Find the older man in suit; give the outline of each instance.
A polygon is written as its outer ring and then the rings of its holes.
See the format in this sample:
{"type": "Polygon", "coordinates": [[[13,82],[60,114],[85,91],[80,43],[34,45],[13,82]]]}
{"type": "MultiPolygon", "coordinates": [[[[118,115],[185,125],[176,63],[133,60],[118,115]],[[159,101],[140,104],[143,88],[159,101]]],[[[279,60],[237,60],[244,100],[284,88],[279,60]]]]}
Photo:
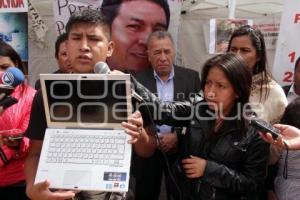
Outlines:
{"type": "MultiPolygon", "coordinates": [[[[156,93],[159,98],[164,101],[171,101],[175,100],[180,101],[187,99],[194,93],[198,93],[200,89],[200,81],[198,73],[196,71],[174,65],[175,53],[175,49],[172,37],[167,31],[156,31],[149,36],[147,44],[148,58],[149,62],[151,63],[152,69],[148,69],[136,75],[136,79],[149,89],[151,92],[156,93]]],[[[177,128],[164,125],[160,126],[156,126],[156,130],[159,140],[158,145],[158,149],[151,158],[144,159],[134,155],[134,166],[136,169],[134,171],[136,179],[136,200],[155,200],[159,198],[162,175],[163,171],[165,172],[167,193],[168,199],[176,199],[172,196],[174,189],[173,183],[170,181],[169,172],[166,166],[166,162],[163,154],[165,154],[171,167],[177,156],[177,150],[179,147],[179,138],[182,130],[177,128]]]]}

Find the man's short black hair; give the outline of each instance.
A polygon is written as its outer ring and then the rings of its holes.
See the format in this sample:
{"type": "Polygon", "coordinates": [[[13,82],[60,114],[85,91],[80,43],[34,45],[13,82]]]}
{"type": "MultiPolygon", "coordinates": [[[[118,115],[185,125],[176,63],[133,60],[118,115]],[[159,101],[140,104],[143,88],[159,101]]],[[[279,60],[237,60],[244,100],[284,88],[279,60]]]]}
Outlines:
{"type": "Polygon", "coordinates": [[[300,68],[300,57],[298,57],[295,63],[294,71],[296,71],[299,66],[300,68]]]}
{"type": "MultiPolygon", "coordinates": [[[[103,0],[102,7],[103,14],[106,16],[110,24],[111,25],[118,14],[119,10],[120,7],[123,2],[129,1],[131,0],[103,0]]],[[[170,10],[169,5],[167,0],[148,0],[160,6],[164,11],[166,18],[167,22],[167,26],[166,29],[168,29],[170,21],[170,10]]]]}
{"type": "Polygon", "coordinates": [[[85,24],[96,25],[100,25],[104,28],[103,29],[109,41],[111,37],[111,28],[110,24],[107,19],[103,14],[101,11],[94,10],[90,9],[84,9],[73,13],[69,19],[66,25],[66,33],[69,38],[69,34],[72,28],[75,24],[85,24]]]}
{"type": "Polygon", "coordinates": [[[299,130],[300,128],[300,97],[298,97],[291,102],[290,102],[286,108],[284,113],[281,119],[280,123],[281,123],[297,127],[299,130]]]}
{"type": "Polygon", "coordinates": [[[56,40],[55,45],[55,58],[58,59],[59,49],[61,44],[67,40],[67,35],[66,33],[62,33],[64,34],[59,35],[56,40]]]}

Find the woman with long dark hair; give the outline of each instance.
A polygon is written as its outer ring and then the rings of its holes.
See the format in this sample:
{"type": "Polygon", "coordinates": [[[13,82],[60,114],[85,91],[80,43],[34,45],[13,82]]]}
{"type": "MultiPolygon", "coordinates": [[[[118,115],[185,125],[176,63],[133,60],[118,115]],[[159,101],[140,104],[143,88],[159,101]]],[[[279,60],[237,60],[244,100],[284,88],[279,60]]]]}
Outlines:
{"type": "MultiPolygon", "coordinates": [[[[253,113],[248,105],[251,88],[251,74],[244,61],[241,57],[232,53],[216,56],[208,60],[204,65],[201,77],[201,86],[204,96],[196,96],[193,100],[184,102],[162,102],[140,85],[135,82],[135,91],[139,93],[143,98],[145,102],[149,102],[151,106],[147,106],[141,105],[140,110],[144,116],[150,113],[161,117],[153,119],[155,123],[166,124],[179,127],[187,127],[187,132],[183,137],[182,144],[178,161],[173,167],[178,185],[181,189],[182,199],[258,199],[262,187],[265,179],[269,153],[269,146],[260,138],[255,129],[250,126],[248,119],[253,113]]],[[[143,122],[140,113],[135,113],[130,117],[128,122],[123,122],[126,133],[132,136],[132,142],[136,152],[141,155],[146,155],[146,151],[151,152],[155,147],[153,144],[155,137],[148,135],[143,127],[143,122]]],[[[178,194],[174,194],[175,199],[178,199],[178,194]]]]}
{"type": "Polygon", "coordinates": [[[263,35],[259,29],[255,29],[248,25],[246,25],[241,27],[234,31],[230,39],[227,51],[230,52],[236,53],[243,57],[248,67],[251,71],[252,75],[252,83],[251,92],[249,100],[252,105],[252,107],[259,117],[273,124],[280,121],[281,116],[282,116],[287,105],[287,100],[285,96],[284,92],[280,85],[273,79],[271,74],[268,69],[267,64],[266,47],[263,35]]]}
{"type": "MultiPolygon", "coordinates": [[[[22,84],[18,85],[10,95],[18,100],[17,103],[7,108],[3,109],[0,115],[0,199],[19,200],[27,200],[25,192],[24,161],[28,151],[29,145],[29,141],[27,137],[22,136],[28,126],[32,101],[35,94],[35,90],[27,84],[26,80],[22,84]],[[15,136],[17,134],[18,138],[12,139],[8,136],[15,136]]],[[[9,45],[2,41],[0,41],[0,73],[5,71],[10,67],[17,67],[24,73],[25,69],[20,57],[16,51],[9,45]]]]}
{"type": "MultiPolygon", "coordinates": [[[[266,47],[263,35],[260,30],[254,28],[248,25],[246,25],[241,27],[234,31],[230,39],[227,51],[232,52],[238,54],[243,57],[252,73],[252,81],[251,92],[249,100],[252,106],[252,109],[257,113],[258,117],[272,124],[279,122],[281,118],[288,103],[285,95],[283,90],[279,84],[273,79],[271,73],[269,72],[267,64],[266,47]]],[[[276,163],[280,155],[280,151],[278,148],[271,146],[271,151],[269,160],[269,164],[272,165],[276,163]]],[[[272,199],[273,193],[270,189],[265,195],[270,196],[270,199],[272,199]]],[[[270,180],[268,178],[266,187],[270,187],[269,185],[270,180]]],[[[271,172],[272,170],[271,166],[268,171],[271,172]]]]}

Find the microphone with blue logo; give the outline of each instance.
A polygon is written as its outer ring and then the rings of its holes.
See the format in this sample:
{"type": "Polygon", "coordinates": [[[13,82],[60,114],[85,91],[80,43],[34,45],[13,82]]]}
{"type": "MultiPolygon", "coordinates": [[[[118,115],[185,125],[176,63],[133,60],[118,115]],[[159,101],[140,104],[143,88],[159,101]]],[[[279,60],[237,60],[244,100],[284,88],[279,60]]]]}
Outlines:
{"type": "Polygon", "coordinates": [[[16,67],[8,67],[4,72],[0,73],[0,106],[4,108],[4,109],[18,102],[19,101],[15,98],[9,95],[11,95],[11,94],[17,86],[24,82],[25,78],[25,77],[22,71],[16,67]]]}
{"type": "Polygon", "coordinates": [[[0,87],[4,85],[5,86],[10,86],[15,88],[17,86],[23,82],[24,82],[25,78],[25,77],[22,71],[16,67],[9,67],[1,74],[0,75],[0,87]]]}

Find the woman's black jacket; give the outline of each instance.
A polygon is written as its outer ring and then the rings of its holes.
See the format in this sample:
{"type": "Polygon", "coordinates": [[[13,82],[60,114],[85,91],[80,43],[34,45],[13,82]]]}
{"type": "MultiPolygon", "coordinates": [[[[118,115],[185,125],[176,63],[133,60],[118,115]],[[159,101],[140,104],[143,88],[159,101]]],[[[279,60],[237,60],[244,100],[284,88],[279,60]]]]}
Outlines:
{"type": "MultiPolygon", "coordinates": [[[[246,121],[242,116],[242,120],[235,118],[229,120],[225,120],[217,133],[211,132],[214,122],[212,114],[201,97],[197,95],[192,102],[175,102],[163,103],[154,95],[134,80],[135,91],[142,96],[144,100],[139,106],[143,116],[148,121],[152,121],[149,115],[153,117],[154,122],[160,124],[165,124],[180,127],[187,127],[187,132],[183,139],[180,151],[180,156],[173,169],[177,182],[180,186],[183,199],[215,199],[219,200],[250,199],[257,199],[263,188],[264,181],[266,177],[269,152],[269,145],[263,141],[252,127],[247,125],[246,121]],[[185,177],[182,169],[180,160],[189,156],[190,154],[207,160],[207,164],[203,176],[196,179],[189,179],[185,177]]],[[[236,117],[237,114],[242,114],[235,110],[230,117],[236,117]]]]}

